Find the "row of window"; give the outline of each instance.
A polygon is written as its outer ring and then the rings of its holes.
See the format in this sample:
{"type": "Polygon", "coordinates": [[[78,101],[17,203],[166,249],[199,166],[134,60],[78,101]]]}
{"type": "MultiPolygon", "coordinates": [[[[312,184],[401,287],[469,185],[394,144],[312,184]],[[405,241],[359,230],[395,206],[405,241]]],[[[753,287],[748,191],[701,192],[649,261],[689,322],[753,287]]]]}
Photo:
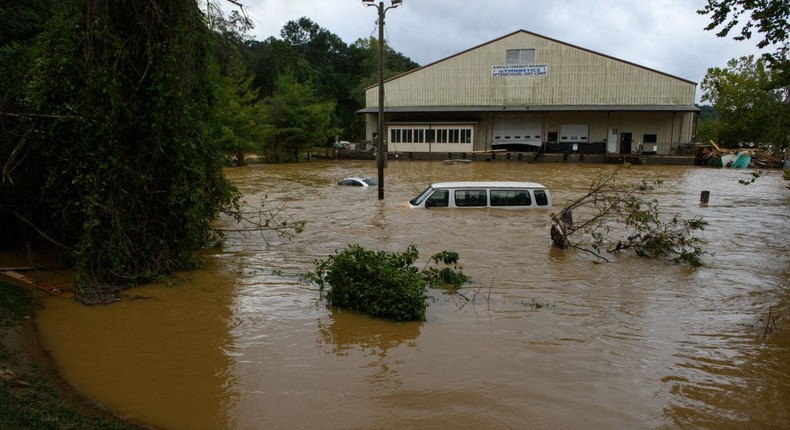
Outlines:
{"type": "MultiPolygon", "coordinates": [[[[561,142],[565,142],[579,140],[585,142],[588,140],[587,136],[562,136],[561,142]]],[[[645,143],[657,143],[657,134],[644,134],[642,142],[645,143]]],[[[549,132],[548,137],[550,142],[555,142],[557,138],[557,132],[549,132]]],[[[494,136],[494,140],[502,140],[504,138],[502,136],[494,136]]],[[[529,139],[532,137],[529,135],[524,135],[523,138],[525,139],[529,139]]],[[[521,139],[523,136],[517,135],[513,137],[516,139],[521,139]]],[[[504,136],[505,140],[510,140],[512,136],[504,136]]],[[[535,135],[534,138],[539,139],[542,137],[539,135],[535,135]]]]}
{"type": "MultiPolygon", "coordinates": [[[[390,128],[390,142],[397,143],[472,143],[472,128],[432,128],[428,129],[420,128],[390,128]]],[[[587,136],[566,136],[562,135],[560,142],[578,141],[587,142],[587,136]]],[[[657,135],[653,134],[645,134],[643,137],[643,143],[657,143],[657,135]]],[[[558,137],[556,132],[548,132],[548,140],[555,143],[558,137]]],[[[503,136],[494,136],[494,140],[501,140],[503,136]]],[[[530,139],[531,135],[524,135],[523,138],[530,139]]],[[[541,135],[535,135],[534,138],[541,139],[541,135]]],[[[505,140],[511,139],[511,136],[504,136],[505,140]]],[[[514,139],[521,139],[522,136],[518,135],[514,139]]]]}
{"type": "MultiPolygon", "coordinates": [[[[497,207],[520,206],[531,206],[533,201],[528,190],[490,190],[490,207],[497,207]]],[[[457,207],[484,207],[488,206],[486,190],[453,190],[455,205],[457,207]]],[[[426,202],[426,207],[448,207],[449,203],[449,190],[438,190],[430,196],[426,202]]],[[[539,206],[548,206],[548,196],[544,190],[534,190],[535,204],[539,206]]]]}
{"type": "Polygon", "coordinates": [[[390,128],[390,143],[472,143],[472,128],[432,128],[428,129],[412,128],[390,128]]]}
{"type": "MultiPolygon", "coordinates": [[[[500,140],[504,138],[501,136],[494,136],[495,141],[496,140],[500,140]]],[[[512,137],[515,139],[520,139],[523,137],[520,135],[516,135],[512,137]]],[[[529,139],[533,137],[529,135],[528,135],[524,135],[523,138],[525,139],[529,139]]],[[[511,139],[511,136],[507,135],[503,137],[507,140],[511,139]]],[[[534,138],[537,139],[541,139],[541,135],[535,135],[534,138]]]]}

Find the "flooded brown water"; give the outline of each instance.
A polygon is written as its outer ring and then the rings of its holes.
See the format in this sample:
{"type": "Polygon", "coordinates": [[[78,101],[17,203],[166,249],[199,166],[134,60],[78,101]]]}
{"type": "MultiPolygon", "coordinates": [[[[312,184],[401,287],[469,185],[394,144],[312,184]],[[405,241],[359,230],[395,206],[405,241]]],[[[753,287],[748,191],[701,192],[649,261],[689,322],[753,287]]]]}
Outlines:
{"type": "Polygon", "coordinates": [[[689,167],[635,166],[624,176],[664,179],[659,198],[664,211],[708,219],[705,267],[695,269],[640,257],[618,256],[601,265],[585,254],[556,250],[550,245],[548,211],[450,210],[413,210],[405,203],[433,180],[520,180],[541,182],[552,190],[555,208],[584,193],[596,173],[612,166],[481,162],[450,166],[437,162],[389,162],[384,202],[378,201],[376,189],[337,187],[335,181],[350,175],[376,176],[373,162],[344,161],[252,166],[227,171],[251,204],[266,199],[266,208],[282,208],[281,214],[308,221],[304,233],[293,238],[231,234],[223,248],[205,252],[206,269],[183,275],[175,285],[153,285],[129,292],[147,299],[90,308],[62,299],[48,299],[36,320],[43,340],[64,377],[79,390],[124,417],[163,429],[560,429],[789,428],[790,419],[790,195],[779,172],[767,172],[756,183],[743,187],[737,181],[749,179],[749,172],[689,167]],[[348,243],[397,252],[416,244],[423,262],[434,253],[449,249],[460,254],[465,273],[474,280],[465,292],[471,303],[433,291],[425,323],[391,323],[326,308],[315,287],[302,282],[297,276],[348,243]],[[777,334],[762,338],[769,313],[780,318],[777,334]],[[698,204],[701,190],[712,191],[709,206],[698,204]]]}

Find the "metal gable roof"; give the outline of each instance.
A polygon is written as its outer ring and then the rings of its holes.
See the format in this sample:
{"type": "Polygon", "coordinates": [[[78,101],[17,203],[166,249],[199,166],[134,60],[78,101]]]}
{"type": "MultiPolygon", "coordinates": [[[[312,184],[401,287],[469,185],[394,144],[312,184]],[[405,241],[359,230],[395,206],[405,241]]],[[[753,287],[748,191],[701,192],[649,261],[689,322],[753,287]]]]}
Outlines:
{"type": "MultiPolygon", "coordinates": [[[[524,33],[556,43],[587,52],[639,68],[646,70],[697,86],[696,82],[628,61],[592,50],[575,45],[525,30],[521,29],[484,43],[420,67],[410,70],[399,75],[394,76],[385,80],[385,83],[396,80],[402,77],[433,66],[437,64],[462,55],[487,45],[495,43],[513,36],[520,33],[524,33]]],[[[378,83],[366,87],[367,90],[377,87],[378,83]]]]}
{"type": "MultiPolygon", "coordinates": [[[[581,111],[606,112],[699,112],[698,107],[691,105],[526,105],[519,106],[438,106],[416,107],[385,107],[385,113],[423,113],[446,112],[484,112],[488,113],[497,112],[577,112],[581,111]]],[[[357,113],[378,113],[378,107],[369,107],[357,111],[357,113]]]]}

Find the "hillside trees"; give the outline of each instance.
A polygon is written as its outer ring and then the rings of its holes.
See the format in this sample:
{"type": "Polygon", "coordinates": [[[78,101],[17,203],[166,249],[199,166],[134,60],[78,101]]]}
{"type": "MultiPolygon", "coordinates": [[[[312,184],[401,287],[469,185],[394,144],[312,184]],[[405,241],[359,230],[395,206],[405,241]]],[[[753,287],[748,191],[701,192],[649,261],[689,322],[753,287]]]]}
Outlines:
{"type": "MultiPolygon", "coordinates": [[[[372,36],[366,39],[359,39],[351,45],[351,49],[358,61],[358,77],[353,93],[355,97],[354,102],[360,110],[365,104],[365,89],[370,86],[378,84],[378,40],[372,36]]],[[[384,51],[384,77],[387,79],[420,66],[407,57],[386,45],[384,51]]],[[[364,118],[358,115],[355,121],[351,126],[352,135],[363,136],[365,129],[364,118]]]]}
{"type": "MultiPolygon", "coordinates": [[[[251,86],[259,89],[261,98],[274,95],[279,76],[289,74],[299,83],[312,86],[316,98],[323,102],[334,102],[335,106],[331,116],[331,127],[348,139],[363,139],[364,123],[355,112],[364,107],[364,87],[376,83],[377,63],[377,45],[363,39],[349,46],[338,37],[307,18],[301,18],[284,25],[280,39],[271,37],[263,41],[246,41],[241,49],[245,63],[250,73],[255,77],[251,86]]],[[[385,57],[388,76],[407,71],[419,65],[388,47],[385,57]]],[[[332,135],[323,140],[312,144],[328,144],[332,135]]]]}
{"type": "Polygon", "coordinates": [[[264,143],[263,151],[266,159],[273,162],[291,162],[298,161],[300,155],[305,148],[316,142],[323,142],[337,134],[338,130],[332,127],[332,116],[335,106],[334,102],[320,101],[309,82],[305,83],[300,83],[293,74],[286,73],[279,76],[275,84],[274,94],[265,100],[268,118],[269,128],[264,143]]]}
{"type": "Polygon", "coordinates": [[[8,44],[14,42],[22,42],[29,41],[43,30],[43,27],[51,15],[51,6],[55,0],[27,0],[24,2],[17,2],[17,4],[9,4],[12,2],[0,6],[0,39],[0,46],[4,47],[8,44]]]}
{"type": "Polygon", "coordinates": [[[4,178],[0,190],[3,221],[1,230],[36,229],[29,237],[40,237],[63,247],[75,270],[77,293],[84,301],[101,301],[105,287],[143,282],[194,265],[193,252],[211,238],[210,223],[220,212],[238,211],[238,193],[222,175],[223,155],[209,138],[209,124],[217,102],[214,84],[218,79],[218,68],[213,66],[212,37],[194,0],[65,0],[58,3],[43,32],[15,59],[25,64],[16,67],[2,57],[2,109],[3,133],[0,141],[4,178]]]}
{"type": "Polygon", "coordinates": [[[234,158],[236,165],[245,165],[245,155],[249,153],[260,153],[263,141],[269,128],[265,106],[258,98],[258,91],[251,88],[253,77],[247,74],[246,69],[238,56],[231,56],[225,68],[225,72],[219,79],[217,108],[213,117],[211,132],[211,137],[223,153],[234,158]]]}
{"type": "Polygon", "coordinates": [[[790,27],[787,23],[790,18],[790,3],[786,0],[770,0],[757,2],[748,0],[707,0],[705,7],[697,11],[700,15],[708,15],[711,20],[705,30],[718,30],[717,36],[725,37],[736,31],[735,40],[746,40],[757,39],[756,47],[766,50],[761,59],[756,60],[752,57],[731,60],[725,69],[711,68],[703,83],[704,98],[712,102],[716,110],[721,116],[720,122],[713,124],[722,139],[732,142],[743,140],[769,144],[779,149],[787,147],[790,140],[788,110],[790,103],[790,44],[790,27]]]}
{"type": "Polygon", "coordinates": [[[702,100],[711,102],[719,118],[708,123],[712,130],[710,138],[727,147],[735,147],[742,142],[751,142],[761,144],[766,147],[781,148],[785,147],[790,133],[790,84],[781,88],[779,72],[768,67],[765,59],[749,56],[729,61],[726,68],[710,68],[701,85],[703,93],[702,100]]]}

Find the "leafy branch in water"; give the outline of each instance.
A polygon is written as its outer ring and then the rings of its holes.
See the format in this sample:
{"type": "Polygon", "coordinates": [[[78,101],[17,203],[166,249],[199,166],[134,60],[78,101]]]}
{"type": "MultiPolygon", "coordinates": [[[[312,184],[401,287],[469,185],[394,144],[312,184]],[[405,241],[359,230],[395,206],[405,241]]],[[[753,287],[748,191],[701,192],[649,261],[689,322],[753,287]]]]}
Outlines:
{"type": "Polygon", "coordinates": [[[761,177],[763,173],[762,171],[757,171],[759,172],[750,172],[751,178],[752,179],[748,180],[739,180],[740,185],[749,185],[753,183],[759,178],[761,177]]]}
{"type": "Polygon", "coordinates": [[[695,232],[704,230],[708,223],[701,218],[684,219],[678,213],[667,220],[661,216],[657,200],[650,195],[661,185],[661,180],[649,181],[644,180],[639,183],[619,183],[617,179],[621,167],[611,172],[598,175],[585,195],[567,205],[557,214],[552,214],[551,237],[555,245],[561,248],[572,248],[590,253],[605,261],[610,261],[604,256],[604,252],[613,253],[629,250],[640,256],[669,258],[677,262],[684,262],[694,266],[701,266],[703,240],[694,236],[695,232]],[[574,221],[574,214],[581,214],[583,219],[574,221]]]}
{"type": "Polygon", "coordinates": [[[451,251],[443,251],[433,255],[423,270],[422,275],[430,287],[441,287],[453,292],[457,292],[463,284],[469,281],[469,278],[464,274],[459,265],[459,254],[451,251]],[[436,265],[442,265],[445,267],[427,267],[432,262],[436,265]]]}
{"type": "Polygon", "coordinates": [[[304,279],[317,283],[322,293],[326,290],[326,298],[329,306],[361,312],[373,316],[399,321],[425,320],[427,304],[426,288],[449,284],[457,288],[468,279],[457,267],[458,253],[445,251],[434,255],[431,259],[435,265],[441,263],[451,267],[439,269],[426,267],[421,273],[414,265],[419,255],[415,245],[410,245],[404,253],[368,250],[357,244],[350,244],[347,249],[330,256],[325,260],[317,261],[314,271],[304,275],[304,279]]]}
{"type": "Polygon", "coordinates": [[[307,221],[296,221],[290,216],[283,214],[284,207],[280,206],[269,209],[265,208],[265,202],[261,202],[259,207],[250,206],[247,202],[242,202],[239,210],[230,214],[233,218],[238,226],[237,228],[212,228],[212,231],[219,235],[223,235],[229,233],[240,233],[244,234],[257,233],[261,234],[264,240],[266,239],[265,233],[274,233],[278,236],[290,239],[296,235],[303,232],[307,221]]]}

